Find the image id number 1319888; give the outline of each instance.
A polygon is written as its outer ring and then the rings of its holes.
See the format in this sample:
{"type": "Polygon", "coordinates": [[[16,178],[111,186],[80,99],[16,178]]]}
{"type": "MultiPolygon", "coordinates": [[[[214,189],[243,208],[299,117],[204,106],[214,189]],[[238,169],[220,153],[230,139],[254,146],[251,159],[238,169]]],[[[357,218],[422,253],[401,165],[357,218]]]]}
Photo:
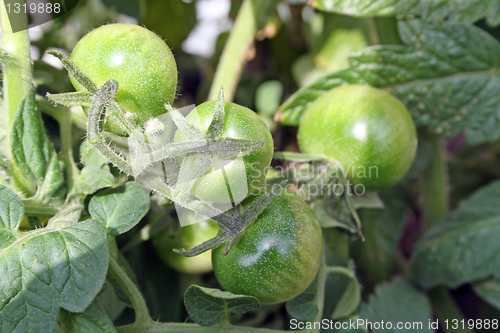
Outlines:
{"type": "Polygon", "coordinates": [[[446,330],[451,329],[451,330],[464,329],[468,328],[472,330],[479,329],[486,329],[486,330],[490,329],[497,330],[499,327],[499,319],[467,319],[469,320],[463,319],[461,320],[455,319],[448,320],[447,318],[444,322],[444,326],[446,330]]]}
{"type": "Polygon", "coordinates": [[[30,3],[29,5],[26,3],[7,3],[5,4],[8,14],[14,13],[15,14],[23,13],[25,14],[32,13],[30,14],[40,13],[38,14],[46,13],[48,14],[55,13],[57,14],[61,12],[61,3],[53,3],[55,4],[50,3],[30,3]]]}

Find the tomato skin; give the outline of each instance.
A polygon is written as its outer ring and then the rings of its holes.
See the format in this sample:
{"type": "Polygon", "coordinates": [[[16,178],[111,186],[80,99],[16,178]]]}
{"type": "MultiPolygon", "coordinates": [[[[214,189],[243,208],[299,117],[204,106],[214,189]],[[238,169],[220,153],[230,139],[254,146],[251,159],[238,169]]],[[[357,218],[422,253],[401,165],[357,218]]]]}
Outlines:
{"type": "MultiPolygon", "coordinates": [[[[234,160],[229,164],[225,165],[224,168],[229,184],[240,184],[231,187],[231,194],[236,203],[240,202],[248,196],[252,190],[260,186],[265,178],[266,169],[270,164],[273,155],[274,145],[272,137],[265,123],[256,113],[249,109],[234,103],[225,102],[225,115],[222,136],[237,139],[260,140],[264,142],[260,150],[234,160]]],[[[216,166],[197,180],[192,190],[193,194],[205,201],[221,203],[230,203],[228,192],[228,187],[221,169],[216,166]]],[[[188,120],[205,133],[211,123],[216,102],[209,101],[201,104],[187,116],[188,120]]],[[[180,131],[176,131],[174,142],[182,142],[187,139],[180,131]]],[[[216,164],[225,163],[220,160],[216,164]]]]}
{"type": "Polygon", "coordinates": [[[262,304],[273,304],[288,301],[303,292],[313,280],[318,270],[321,258],[323,241],[321,228],[309,206],[300,197],[284,191],[276,196],[247,230],[241,240],[224,256],[224,245],[212,250],[212,260],[216,277],[223,288],[232,293],[255,296],[262,304]]]}
{"type": "Polygon", "coordinates": [[[339,161],[351,182],[355,184],[363,184],[366,189],[376,190],[389,187],[397,183],[407,172],[411,166],[415,156],[417,146],[416,129],[411,116],[406,108],[397,98],[382,90],[367,86],[355,85],[347,85],[332,89],[317,99],[306,111],[299,126],[298,136],[300,149],[303,153],[322,154],[339,161]]]}
{"type": "Polygon", "coordinates": [[[180,272],[188,274],[200,274],[207,273],[212,271],[211,250],[194,257],[184,257],[172,251],[174,249],[189,249],[206,241],[214,237],[218,234],[219,228],[217,224],[211,220],[207,220],[181,227],[177,235],[172,235],[169,230],[164,230],[153,236],[152,241],[158,255],[168,266],[180,272]]]}
{"type": "MultiPolygon", "coordinates": [[[[158,116],[166,112],[164,103],[172,103],[175,96],[177,84],[177,68],[175,60],[169,48],[162,39],[152,32],[140,26],[129,24],[108,24],[100,27],[90,32],[81,39],[72,51],[71,60],[99,86],[112,78],[118,80],[119,88],[116,99],[123,112],[129,113],[137,125],[144,125],[150,118],[158,116]]],[[[105,125],[106,129],[116,134],[125,135],[116,123],[107,121],[105,125]]],[[[71,82],[77,91],[86,90],[70,75],[71,82]]]]}

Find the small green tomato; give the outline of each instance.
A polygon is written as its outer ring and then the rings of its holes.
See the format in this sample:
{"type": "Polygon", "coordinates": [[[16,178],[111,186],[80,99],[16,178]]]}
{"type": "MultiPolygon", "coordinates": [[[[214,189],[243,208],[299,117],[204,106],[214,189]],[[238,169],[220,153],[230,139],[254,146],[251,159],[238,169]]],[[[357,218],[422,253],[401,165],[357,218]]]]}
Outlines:
{"type": "MultiPolygon", "coordinates": [[[[90,32],[81,39],[72,51],[71,60],[88,76],[99,86],[112,78],[118,81],[119,85],[116,101],[126,115],[137,124],[143,126],[150,118],[158,116],[166,112],[164,103],[172,103],[175,96],[177,84],[177,69],[175,60],[169,48],[161,38],[152,32],[140,26],[129,24],[108,24],[100,27],[90,32]]],[[[106,121],[104,128],[118,135],[125,135],[118,125],[110,121],[106,121]]],[[[85,90],[74,78],[70,76],[71,81],[77,91],[85,90]]]]}
{"type": "Polygon", "coordinates": [[[173,252],[173,249],[190,249],[214,237],[218,234],[219,228],[217,224],[211,220],[207,220],[181,227],[177,234],[173,235],[169,230],[165,230],[153,236],[152,241],[158,255],[167,265],[180,272],[190,274],[199,274],[211,272],[212,268],[211,251],[205,252],[197,256],[191,257],[185,257],[173,252]]]}
{"type": "MultiPolygon", "coordinates": [[[[236,139],[257,140],[263,141],[263,145],[259,151],[230,160],[216,160],[212,168],[195,182],[192,193],[202,200],[220,203],[230,203],[229,188],[234,202],[241,202],[255,189],[261,185],[265,178],[267,169],[271,162],[274,148],[272,136],[265,123],[256,113],[249,109],[234,103],[225,102],[225,115],[222,136],[236,139]]],[[[199,105],[186,118],[205,133],[211,124],[214,111],[215,103],[210,101],[199,105]]],[[[174,137],[174,142],[184,142],[187,138],[178,130],[174,137]]]]}
{"type": "MultiPolygon", "coordinates": [[[[224,254],[225,246],[220,246],[212,251],[212,260],[216,277],[223,288],[232,293],[254,296],[263,304],[272,304],[285,302],[295,297],[304,291],[314,279],[320,264],[322,249],[322,230],[311,209],[302,199],[295,195],[283,191],[275,197],[247,230],[244,235],[225,257],[224,254]]],[[[243,204],[250,204],[256,197],[250,197],[243,204]]]]}
{"type": "Polygon", "coordinates": [[[343,166],[345,175],[355,184],[362,184],[367,189],[376,190],[389,187],[397,183],[407,172],[412,164],[416,153],[417,141],[415,125],[410,114],[406,108],[397,98],[382,90],[367,86],[355,85],[348,85],[335,88],[321,96],[308,108],[300,122],[298,134],[300,150],[304,153],[321,154],[337,160],[343,166]]]}

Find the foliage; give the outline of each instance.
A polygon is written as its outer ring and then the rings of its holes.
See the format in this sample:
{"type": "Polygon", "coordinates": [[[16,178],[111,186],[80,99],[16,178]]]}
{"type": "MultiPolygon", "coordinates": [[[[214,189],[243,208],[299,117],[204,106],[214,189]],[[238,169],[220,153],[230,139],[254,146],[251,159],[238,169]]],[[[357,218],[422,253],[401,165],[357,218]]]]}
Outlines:
{"type": "MultiPolygon", "coordinates": [[[[0,332],[276,332],[303,327],[305,332],[367,333],[372,332],[438,332],[454,332],[467,333],[497,330],[500,313],[500,250],[497,238],[500,231],[500,76],[500,1],[356,0],[219,1],[209,9],[222,12],[223,4],[230,5],[228,17],[212,23],[207,17],[209,1],[159,0],[86,0],[61,17],[28,32],[11,33],[4,1],[0,3],[2,87],[0,117],[0,332]],[[310,207],[322,230],[321,259],[310,266],[319,268],[312,283],[299,295],[281,304],[262,305],[256,297],[221,291],[223,278],[213,273],[183,274],[166,265],[155,241],[182,235],[182,208],[194,217],[191,222],[211,218],[221,232],[203,243],[173,250],[169,255],[193,256],[214,249],[220,258],[228,258],[249,241],[252,229],[270,215],[277,226],[276,213],[285,205],[272,209],[283,193],[310,207]],[[354,194],[340,162],[327,156],[300,153],[296,135],[302,116],[313,102],[335,87],[352,83],[377,87],[397,97],[408,109],[417,127],[418,147],[415,161],[404,178],[389,189],[354,194]],[[134,121],[122,94],[133,104],[144,85],[142,73],[118,67],[130,80],[100,70],[97,76],[87,66],[91,61],[68,57],[83,35],[108,22],[137,23],[161,36],[154,41],[174,54],[170,64],[180,81],[168,74],[168,88],[156,80],[159,74],[144,54],[132,54],[159,90],[177,96],[172,104],[157,103],[154,115],[138,107],[140,121],[134,121]],[[241,113],[240,103],[259,123],[265,140],[254,135],[241,136],[230,125],[234,118],[227,105],[241,113]],[[252,197],[234,200],[229,163],[239,162],[252,197]],[[220,174],[206,184],[226,193],[231,202],[195,195],[197,180],[218,170],[220,174]],[[215,51],[211,59],[193,55],[184,47],[191,38],[215,51]],[[258,185],[244,171],[255,167],[250,158],[266,146],[268,158],[259,165],[258,185]],[[187,105],[210,100],[211,114],[199,120],[187,105]],[[444,324],[454,319],[468,324],[454,330],[444,324]],[[113,135],[103,123],[110,118],[118,130],[113,135]],[[415,328],[396,328],[398,323],[423,323],[415,328]],[[489,320],[491,329],[469,326],[489,320]],[[367,325],[384,321],[383,329],[367,325]],[[207,26],[219,29],[212,37],[207,26]],[[275,149],[271,160],[271,133],[275,149]],[[325,321],[330,327],[317,327],[325,321]]],[[[295,276],[277,261],[280,269],[253,274],[275,292],[295,276]]],[[[282,233],[272,231],[253,242],[257,252],[246,254],[247,264],[266,251],[275,251],[273,245],[282,233]]],[[[245,275],[232,266],[223,273],[239,286],[247,283],[245,275]]],[[[141,97],[153,102],[161,100],[151,92],[141,97]]],[[[241,120],[236,129],[247,130],[251,122],[241,120]]],[[[307,234],[303,229],[289,231],[298,237],[307,234]]],[[[340,135],[337,131],[317,136],[340,135]]],[[[292,246],[288,254],[301,250],[292,246]]]]}

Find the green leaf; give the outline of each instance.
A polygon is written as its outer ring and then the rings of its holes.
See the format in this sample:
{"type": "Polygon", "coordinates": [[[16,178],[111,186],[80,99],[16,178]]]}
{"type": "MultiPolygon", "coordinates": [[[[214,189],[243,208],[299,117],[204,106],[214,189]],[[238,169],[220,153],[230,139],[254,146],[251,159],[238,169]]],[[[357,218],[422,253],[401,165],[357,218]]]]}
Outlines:
{"type": "MultiPolygon", "coordinates": [[[[358,320],[371,321],[371,309],[367,303],[361,302],[357,310],[349,316],[339,319],[335,324],[342,328],[334,330],[332,332],[339,333],[369,333],[368,329],[363,325],[356,326],[350,325],[354,322],[358,323],[358,320]]],[[[373,332],[377,332],[376,330],[372,330],[373,332]]]]}
{"type": "Polygon", "coordinates": [[[0,229],[13,230],[18,230],[19,227],[24,215],[24,206],[19,197],[7,187],[0,185],[0,229]]]}
{"type": "Polygon", "coordinates": [[[497,236],[500,232],[500,181],[496,181],[480,189],[460,205],[458,209],[447,217],[424,235],[417,244],[412,259],[411,268],[415,278],[422,287],[429,288],[439,285],[444,285],[454,288],[462,284],[485,279],[489,277],[500,277],[500,244],[497,236]]]}
{"type": "Polygon", "coordinates": [[[310,103],[327,91],[343,84],[366,84],[385,89],[400,99],[408,108],[418,126],[427,126],[435,132],[446,137],[451,137],[464,130],[468,142],[472,144],[494,141],[500,138],[500,126],[498,122],[500,118],[500,77],[497,70],[500,59],[500,44],[489,34],[474,26],[457,23],[431,23],[417,20],[399,21],[399,30],[402,41],[407,45],[376,46],[370,47],[350,57],[350,67],[324,76],[310,86],[300,89],[285,102],[276,116],[283,124],[298,125],[301,116],[310,103]]]}
{"type": "Polygon", "coordinates": [[[484,300],[493,306],[500,311],[500,280],[492,278],[472,284],[473,290],[484,300]]]}
{"type": "Polygon", "coordinates": [[[80,333],[110,333],[117,332],[113,324],[104,311],[97,299],[96,298],[84,312],[80,313],[72,313],[63,309],[61,309],[59,316],[59,325],[65,332],[80,333]]]}
{"type": "Polygon", "coordinates": [[[359,285],[356,279],[351,279],[342,297],[335,308],[334,312],[331,316],[332,319],[339,319],[349,315],[355,311],[358,306],[361,299],[361,293],[359,285]]]}
{"type": "Polygon", "coordinates": [[[122,186],[106,190],[92,197],[89,204],[89,212],[91,216],[103,224],[106,229],[108,235],[115,236],[126,232],[136,225],[145,215],[149,210],[150,200],[149,191],[139,186],[134,182],[130,182],[122,186]]]}
{"type": "Polygon", "coordinates": [[[322,198],[311,200],[310,205],[318,221],[323,228],[341,228],[346,230],[352,233],[357,233],[357,227],[353,222],[351,218],[351,214],[349,210],[346,202],[345,197],[341,197],[340,199],[333,204],[328,200],[326,198],[322,198]]]}
{"type": "Polygon", "coordinates": [[[60,307],[72,312],[81,312],[85,310],[100,291],[106,276],[108,265],[108,251],[105,230],[98,221],[90,219],[64,228],[48,228],[38,229],[27,232],[13,232],[0,227],[0,238],[1,242],[0,257],[0,325],[2,332],[52,332],[55,328],[60,307]]]}
{"type": "Polygon", "coordinates": [[[308,320],[312,319],[316,317],[318,313],[317,301],[315,297],[312,293],[305,292],[286,303],[286,308],[289,315],[294,318],[300,320],[308,320]]]}
{"type": "Polygon", "coordinates": [[[186,309],[191,318],[198,324],[202,326],[211,326],[228,323],[229,319],[228,314],[243,313],[260,309],[260,304],[255,297],[240,295],[236,295],[228,292],[224,292],[217,289],[206,288],[194,285],[191,285],[186,291],[184,297],[184,301],[186,309]]]}
{"type": "Polygon", "coordinates": [[[372,311],[370,322],[379,322],[384,321],[386,329],[382,329],[374,330],[374,332],[420,333],[427,332],[434,332],[428,327],[428,323],[432,316],[432,311],[428,300],[424,294],[418,291],[406,281],[399,279],[398,279],[378,285],[375,290],[375,293],[369,297],[369,305],[372,311]],[[407,323],[412,323],[412,327],[408,329],[403,328],[397,329],[398,322],[407,323]],[[392,323],[392,329],[387,329],[388,323],[392,323]],[[415,326],[421,324],[421,326],[415,326]]]}
{"type": "Polygon", "coordinates": [[[113,185],[114,181],[114,176],[111,174],[110,169],[108,164],[103,164],[98,163],[94,164],[86,164],[76,179],[73,193],[91,194],[102,188],[108,187],[113,185]]]}
{"type": "Polygon", "coordinates": [[[80,194],[75,195],[69,195],[66,200],[66,201],[59,211],[49,221],[47,227],[56,229],[59,228],[76,223],[79,219],[84,208],[83,202],[84,196],[80,194]]]}
{"type": "Polygon", "coordinates": [[[356,195],[352,196],[352,202],[353,208],[357,210],[363,208],[378,209],[376,208],[380,209],[384,208],[384,204],[379,195],[377,192],[366,192],[365,194],[361,195],[356,195]]]}
{"type": "Polygon", "coordinates": [[[52,144],[46,135],[41,113],[37,107],[36,103],[34,90],[30,90],[21,102],[13,120],[11,136],[12,152],[16,165],[20,172],[29,180],[38,186],[38,190],[36,195],[37,201],[44,203],[49,203],[62,202],[66,194],[66,189],[64,176],[59,166],[57,155],[52,146],[52,144]]]}
{"type": "Polygon", "coordinates": [[[335,305],[334,309],[330,317],[332,319],[339,319],[351,315],[358,307],[360,303],[361,299],[361,294],[360,287],[355,275],[354,269],[355,269],[353,260],[349,262],[349,267],[347,268],[341,266],[337,267],[329,267],[325,269],[330,270],[329,274],[340,274],[345,276],[349,278],[347,285],[343,291],[342,295],[338,301],[335,305]]]}
{"type": "Polygon", "coordinates": [[[484,18],[490,26],[495,26],[500,24],[500,3],[497,1],[473,0],[460,1],[440,0],[427,1],[413,0],[312,0],[312,6],[323,11],[334,12],[354,16],[383,16],[406,15],[416,15],[428,20],[439,20],[447,18],[451,21],[456,21],[472,23],[484,18]]]}

